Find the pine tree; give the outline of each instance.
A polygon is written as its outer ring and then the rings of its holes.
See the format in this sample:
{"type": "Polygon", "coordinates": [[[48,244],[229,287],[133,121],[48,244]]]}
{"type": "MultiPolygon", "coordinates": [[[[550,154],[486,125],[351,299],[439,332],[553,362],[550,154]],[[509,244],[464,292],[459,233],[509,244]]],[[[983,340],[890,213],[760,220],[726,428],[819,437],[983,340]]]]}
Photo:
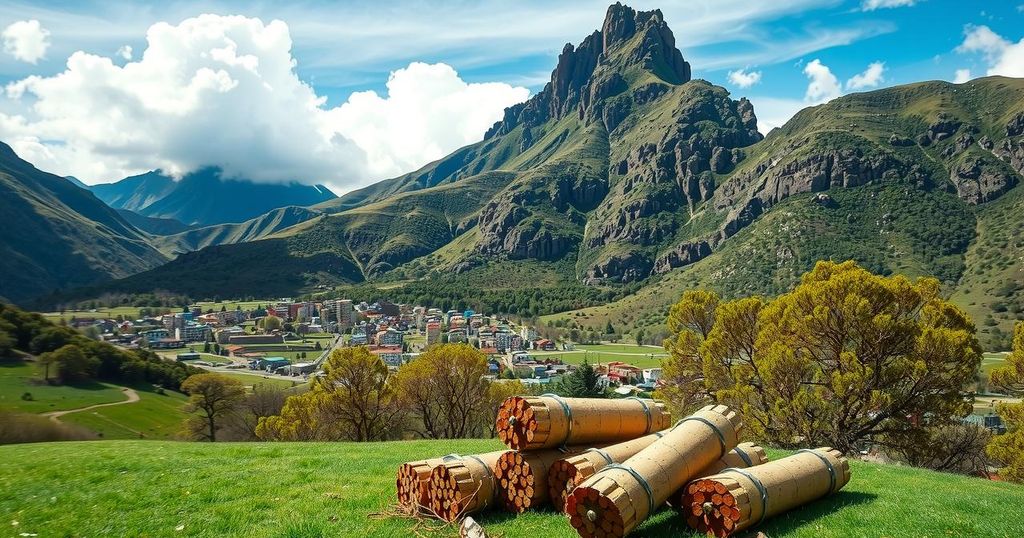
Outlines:
{"type": "Polygon", "coordinates": [[[559,391],[563,396],[570,397],[604,397],[604,392],[599,386],[600,375],[585,358],[584,361],[574,370],[569,374],[563,377],[560,383],[559,391]]]}

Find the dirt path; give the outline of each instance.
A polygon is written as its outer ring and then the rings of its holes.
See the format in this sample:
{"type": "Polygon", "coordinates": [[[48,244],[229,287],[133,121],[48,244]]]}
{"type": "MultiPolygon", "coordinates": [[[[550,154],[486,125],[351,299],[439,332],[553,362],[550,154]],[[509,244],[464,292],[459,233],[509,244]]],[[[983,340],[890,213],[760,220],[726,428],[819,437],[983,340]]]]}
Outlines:
{"type": "Polygon", "coordinates": [[[107,403],[99,404],[73,409],[49,412],[41,414],[41,416],[48,417],[55,422],[60,422],[59,417],[68,414],[85,411],[97,408],[134,403],[139,401],[140,397],[136,391],[130,388],[125,387],[121,387],[122,392],[126,396],[126,400],[118,402],[107,403]]]}

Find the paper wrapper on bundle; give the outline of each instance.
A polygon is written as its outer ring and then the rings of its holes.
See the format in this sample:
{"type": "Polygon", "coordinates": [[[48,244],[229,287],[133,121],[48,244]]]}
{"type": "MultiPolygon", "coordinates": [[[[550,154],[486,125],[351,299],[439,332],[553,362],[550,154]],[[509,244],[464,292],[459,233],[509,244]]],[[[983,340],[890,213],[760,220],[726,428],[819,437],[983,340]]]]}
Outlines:
{"type": "Polygon", "coordinates": [[[446,456],[443,462],[432,470],[428,479],[426,508],[443,520],[454,521],[466,515],[478,512],[492,506],[496,497],[497,487],[494,471],[498,459],[508,451],[497,451],[483,454],[464,456],[446,456]]]}
{"type": "Polygon", "coordinates": [[[544,395],[539,397],[510,397],[500,405],[496,422],[496,429],[499,439],[513,450],[533,450],[573,445],[594,445],[602,443],[613,443],[637,438],[667,428],[671,423],[671,415],[663,403],[654,400],[634,398],[618,399],[576,398],[562,398],[556,395],[544,395]]]}
{"type": "Polygon", "coordinates": [[[765,519],[831,494],[845,486],[850,481],[850,470],[848,462],[839,451],[827,447],[811,450],[804,450],[792,456],[748,469],[727,469],[718,474],[694,480],[687,485],[682,511],[689,526],[710,536],[724,537],[757,525],[765,519]]]}
{"type": "Polygon", "coordinates": [[[672,494],[707,467],[737,446],[742,424],[738,415],[726,406],[717,405],[706,407],[679,422],[660,438],[621,464],[610,464],[580,485],[566,498],[565,511],[574,529],[585,538],[610,536],[619,537],[627,535],[662,505],[672,494]]]}

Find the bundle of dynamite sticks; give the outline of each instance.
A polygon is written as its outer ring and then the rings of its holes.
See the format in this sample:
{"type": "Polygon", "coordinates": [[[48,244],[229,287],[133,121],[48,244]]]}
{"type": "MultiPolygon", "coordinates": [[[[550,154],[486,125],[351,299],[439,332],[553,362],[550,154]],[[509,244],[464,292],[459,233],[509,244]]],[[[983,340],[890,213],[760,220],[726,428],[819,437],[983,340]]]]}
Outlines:
{"type": "Polygon", "coordinates": [[[510,449],[475,455],[450,455],[402,464],[397,475],[398,500],[403,506],[449,522],[494,506],[516,513],[548,506],[565,513],[571,526],[583,537],[623,537],[637,528],[643,521],[664,506],[672,507],[691,528],[722,538],[757,525],[765,519],[836,492],[850,481],[849,463],[839,452],[826,447],[803,451],[769,463],[764,450],[753,443],[739,443],[742,425],[736,413],[725,405],[708,406],[672,425],[671,415],[659,401],[634,398],[617,400],[570,398],[546,395],[538,397],[511,397],[500,406],[495,431],[510,449]]]}

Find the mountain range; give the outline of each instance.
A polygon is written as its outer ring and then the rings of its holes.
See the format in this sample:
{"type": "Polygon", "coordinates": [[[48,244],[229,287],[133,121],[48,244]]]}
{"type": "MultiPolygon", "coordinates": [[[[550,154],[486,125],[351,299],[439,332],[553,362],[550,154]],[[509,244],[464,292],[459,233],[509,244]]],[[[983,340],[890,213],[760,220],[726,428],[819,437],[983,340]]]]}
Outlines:
{"type": "MultiPolygon", "coordinates": [[[[453,282],[468,290],[533,289],[539,298],[545,289],[585,285],[623,299],[559,316],[597,327],[611,321],[623,329],[660,324],[669,305],[687,288],[707,287],[728,296],[775,294],[788,288],[819,259],[854,259],[875,272],[938,276],[946,293],[975,317],[987,345],[1002,346],[1014,321],[1024,316],[1024,280],[1020,275],[1024,241],[1024,80],[990,77],[961,84],[925,82],[848,95],[803,111],[762,138],[752,103],[706,81],[695,79],[660,11],[637,11],[617,3],[609,8],[603,25],[577,45],[566,44],[544,89],[525,102],[509,108],[482,139],[414,172],[302,208],[288,208],[224,229],[208,226],[146,240],[150,247],[176,259],[154,269],[95,288],[88,293],[166,289],[198,296],[291,295],[326,285],[386,282],[390,288],[410,282],[453,282]]],[[[96,194],[120,209],[156,208],[147,217],[174,218],[188,225],[208,219],[160,208],[165,184],[148,175],[133,179],[146,187],[96,194]]]]}
{"type": "Polygon", "coordinates": [[[277,183],[256,183],[243,179],[225,178],[217,167],[207,167],[175,179],[157,171],[129,177],[115,183],[95,185],[90,188],[95,195],[113,208],[133,211],[141,216],[176,220],[184,224],[201,226],[243,222],[284,206],[309,206],[337,198],[335,194],[323,185],[304,185],[297,182],[277,183]]]}
{"type": "Polygon", "coordinates": [[[43,172],[18,157],[10,146],[0,143],[0,214],[5,218],[4,233],[0,235],[0,298],[12,301],[19,301],[60,289],[66,289],[138,273],[168,261],[148,241],[147,236],[129,223],[116,211],[110,208],[88,191],[61,177],[43,172]]]}

